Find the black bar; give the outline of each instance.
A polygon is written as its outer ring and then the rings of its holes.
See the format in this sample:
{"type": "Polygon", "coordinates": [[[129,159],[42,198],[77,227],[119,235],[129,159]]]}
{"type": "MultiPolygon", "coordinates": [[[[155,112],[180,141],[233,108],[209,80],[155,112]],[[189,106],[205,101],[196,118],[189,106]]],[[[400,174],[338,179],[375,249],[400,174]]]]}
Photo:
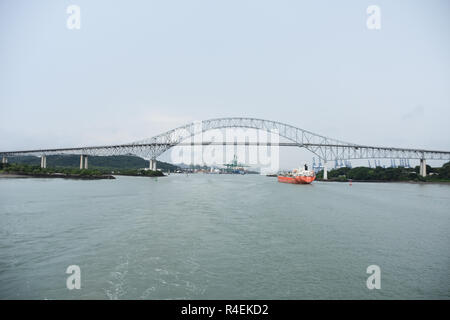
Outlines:
{"type": "Polygon", "coordinates": [[[360,300],[355,301],[343,300],[291,300],[287,301],[277,300],[165,300],[156,300],[138,301],[134,300],[114,301],[53,301],[45,300],[23,301],[8,301],[2,300],[0,304],[3,314],[9,308],[16,317],[22,313],[43,311],[47,315],[54,313],[64,317],[68,314],[85,318],[88,309],[90,316],[94,310],[103,318],[107,315],[114,315],[125,314],[129,319],[131,314],[140,314],[143,319],[276,319],[313,319],[324,316],[334,318],[340,315],[346,315],[352,314],[359,315],[361,320],[369,316],[375,316],[385,320],[393,309],[401,313],[403,317],[408,314],[415,315],[423,311],[437,314],[438,310],[446,311],[450,305],[449,300],[441,301],[424,300],[420,301],[408,300],[391,300],[387,301],[373,300],[366,301],[360,300]],[[385,312],[388,307],[390,312],[385,312]]]}

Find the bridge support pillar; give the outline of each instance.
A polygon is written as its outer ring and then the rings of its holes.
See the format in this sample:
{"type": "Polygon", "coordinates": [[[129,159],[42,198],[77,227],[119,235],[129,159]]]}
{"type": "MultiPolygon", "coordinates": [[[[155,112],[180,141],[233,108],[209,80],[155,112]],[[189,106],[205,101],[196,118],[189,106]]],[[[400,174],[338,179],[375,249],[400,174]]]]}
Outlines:
{"type": "Polygon", "coordinates": [[[426,163],[425,159],[421,159],[420,162],[420,166],[419,168],[420,174],[422,177],[426,177],[427,173],[426,172],[426,163]]]}
{"type": "Polygon", "coordinates": [[[46,168],[46,157],[45,155],[41,155],[41,168],[46,168]]]}
{"type": "Polygon", "coordinates": [[[157,169],[156,164],[156,160],[154,159],[150,159],[149,164],[149,169],[153,171],[156,171],[157,169]]]}
{"type": "Polygon", "coordinates": [[[323,180],[328,180],[327,173],[327,163],[328,162],[324,161],[323,170],[323,180]]]}
{"type": "Polygon", "coordinates": [[[6,156],[3,156],[2,159],[2,163],[4,164],[8,163],[8,160],[6,156]]]}
{"type": "Polygon", "coordinates": [[[81,155],[80,158],[80,169],[88,169],[88,156],[86,155],[81,155]]]}

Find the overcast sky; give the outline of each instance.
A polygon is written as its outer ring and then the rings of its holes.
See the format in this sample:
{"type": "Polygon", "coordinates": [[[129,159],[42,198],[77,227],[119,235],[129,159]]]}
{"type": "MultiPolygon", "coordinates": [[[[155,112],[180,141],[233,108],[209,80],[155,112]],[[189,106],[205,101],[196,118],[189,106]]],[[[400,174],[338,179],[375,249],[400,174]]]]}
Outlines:
{"type": "Polygon", "coordinates": [[[106,0],[36,1],[1,0],[0,9],[0,150],[125,143],[150,137],[191,121],[230,116],[247,116],[280,121],[331,137],[354,143],[450,150],[450,1],[376,1],[197,0],[117,1],[106,0]],[[369,30],[366,25],[368,6],[374,4],[381,8],[381,30],[369,30]],[[67,7],[73,4],[81,8],[81,29],[67,29],[67,7]]]}

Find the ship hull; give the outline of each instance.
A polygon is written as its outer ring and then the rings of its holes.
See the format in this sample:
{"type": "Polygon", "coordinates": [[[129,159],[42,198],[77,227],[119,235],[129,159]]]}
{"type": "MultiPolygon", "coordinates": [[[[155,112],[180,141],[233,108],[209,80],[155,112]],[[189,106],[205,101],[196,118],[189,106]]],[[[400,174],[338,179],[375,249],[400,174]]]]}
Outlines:
{"type": "Polygon", "coordinates": [[[315,180],[315,176],[278,176],[278,182],[296,184],[309,184],[315,180]]]}

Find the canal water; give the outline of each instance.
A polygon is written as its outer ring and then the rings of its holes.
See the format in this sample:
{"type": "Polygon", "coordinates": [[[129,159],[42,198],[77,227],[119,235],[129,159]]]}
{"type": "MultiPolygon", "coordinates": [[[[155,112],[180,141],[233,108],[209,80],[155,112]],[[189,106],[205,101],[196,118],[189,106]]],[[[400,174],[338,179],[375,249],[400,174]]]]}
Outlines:
{"type": "Polygon", "coordinates": [[[82,181],[57,179],[0,179],[0,299],[432,299],[450,299],[450,185],[430,185],[399,183],[326,183],[316,182],[311,185],[278,184],[276,178],[254,175],[172,175],[163,178],[119,177],[115,180],[82,181]],[[66,268],[75,264],[81,269],[81,289],[68,290],[66,286],[66,268]],[[381,289],[369,290],[366,285],[369,265],[378,265],[381,271],[381,289]]]}

